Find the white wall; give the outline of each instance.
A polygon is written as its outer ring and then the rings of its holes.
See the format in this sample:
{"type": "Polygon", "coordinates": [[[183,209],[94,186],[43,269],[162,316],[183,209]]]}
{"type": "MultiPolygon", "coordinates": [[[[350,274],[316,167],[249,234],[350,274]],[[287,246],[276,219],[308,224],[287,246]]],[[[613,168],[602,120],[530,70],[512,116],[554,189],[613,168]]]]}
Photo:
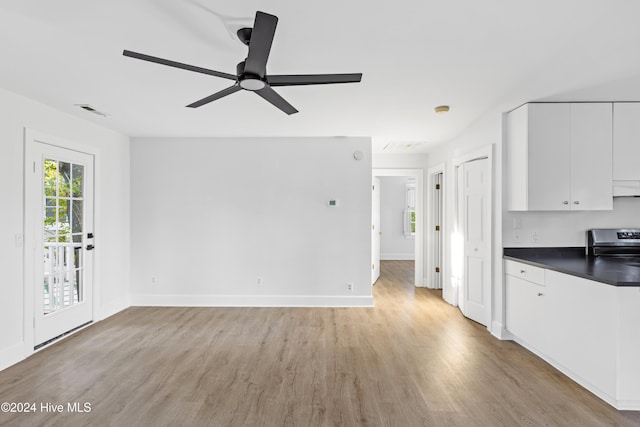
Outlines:
{"type": "Polygon", "coordinates": [[[613,211],[539,212],[513,212],[505,211],[503,215],[503,241],[504,247],[547,247],[586,246],[586,230],[590,228],[619,228],[623,227],[640,228],[640,198],[626,198],[614,198],[613,211]],[[514,223],[516,219],[519,224],[520,242],[514,241],[514,223]],[[534,242],[532,236],[535,231],[538,236],[538,241],[534,242]]]}
{"type": "Polygon", "coordinates": [[[138,305],[283,306],[372,305],[370,278],[371,234],[371,147],[369,138],[166,138],[132,139],[132,264],[132,304],[138,305]],[[357,149],[365,154],[364,160],[356,161],[352,155],[357,149]],[[338,199],[338,207],[327,207],[329,199],[338,199]],[[347,282],[354,283],[354,292],[347,292],[347,282]]]}
{"type": "Polygon", "coordinates": [[[380,177],[380,187],[381,209],[380,215],[381,247],[381,260],[411,260],[415,259],[415,237],[407,238],[404,233],[404,212],[406,208],[406,185],[410,183],[415,184],[415,179],[411,180],[407,177],[380,177]]]}
{"type": "Polygon", "coordinates": [[[96,148],[101,153],[96,170],[96,218],[99,222],[96,227],[96,281],[99,288],[100,312],[95,314],[97,321],[128,306],[129,278],[129,141],[128,137],[64,113],[16,94],[0,89],[0,157],[2,164],[0,171],[0,185],[2,197],[2,208],[0,212],[0,259],[3,283],[0,287],[0,370],[31,354],[33,347],[33,342],[25,342],[26,330],[32,326],[24,323],[24,309],[23,288],[34,284],[24,282],[23,268],[24,262],[24,248],[16,246],[16,235],[24,235],[24,195],[24,128],[30,128],[60,138],[96,148]]]}

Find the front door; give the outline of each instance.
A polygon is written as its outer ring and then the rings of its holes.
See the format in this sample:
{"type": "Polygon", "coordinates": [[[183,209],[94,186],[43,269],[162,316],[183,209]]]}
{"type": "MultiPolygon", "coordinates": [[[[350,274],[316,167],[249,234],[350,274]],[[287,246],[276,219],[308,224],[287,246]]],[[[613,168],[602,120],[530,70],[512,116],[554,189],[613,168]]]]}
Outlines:
{"type": "Polygon", "coordinates": [[[32,144],[32,177],[26,196],[32,199],[32,210],[34,229],[33,243],[34,247],[34,342],[37,346],[93,320],[92,252],[93,246],[93,155],[67,149],[40,141],[27,141],[32,144]]]}

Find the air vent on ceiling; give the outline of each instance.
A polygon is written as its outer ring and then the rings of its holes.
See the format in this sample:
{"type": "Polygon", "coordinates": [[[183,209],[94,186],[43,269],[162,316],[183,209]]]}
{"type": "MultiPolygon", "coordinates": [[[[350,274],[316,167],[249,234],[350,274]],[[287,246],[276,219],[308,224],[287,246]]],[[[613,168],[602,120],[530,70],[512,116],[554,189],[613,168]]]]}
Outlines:
{"type": "Polygon", "coordinates": [[[408,152],[413,151],[424,144],[421,142],[390,142],[383,147],[383,151],[388,152],[408,152]]]}
{"type": "Polygon", "coordinates": [[[107,117],[107,114],[95,109],[95,108],[90,105],[86,104],[75,104],[75,106],[77,106],[85,110],[94,114],[99,115],[103,117],[107,117]]]}

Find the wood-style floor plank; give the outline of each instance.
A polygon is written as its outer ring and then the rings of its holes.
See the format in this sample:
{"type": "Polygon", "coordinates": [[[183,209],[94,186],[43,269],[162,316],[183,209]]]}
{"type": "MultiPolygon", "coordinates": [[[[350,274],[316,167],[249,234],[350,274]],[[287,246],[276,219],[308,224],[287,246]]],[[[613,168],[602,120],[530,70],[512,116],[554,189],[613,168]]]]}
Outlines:
{"type": "Polygon", "coordinates": [[[91,403],[91,412],[54,414],[43,412],[23,414],[0,413],[0,426],[138,425],[149,426],[187,425],[192,426],[640,426],[640,411],[617,411],[514,342],[495,340],[484,327],[464,318],[459,311],[442,300],[440,291],[412,287],[414,263],[407,261],[382,261],[380,278],[374,288],[375,308],[212,308],[132,307],[43,350],[24,361],[0,373],[0,402],[64,403],[91,403]]]}

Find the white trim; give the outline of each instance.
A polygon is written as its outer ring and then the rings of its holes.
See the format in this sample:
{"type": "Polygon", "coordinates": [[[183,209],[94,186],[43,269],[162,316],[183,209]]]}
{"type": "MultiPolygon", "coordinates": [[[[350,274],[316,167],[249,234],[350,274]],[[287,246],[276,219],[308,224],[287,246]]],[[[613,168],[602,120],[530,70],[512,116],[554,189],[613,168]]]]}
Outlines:
{"type": "Polygon", "coordinates": [[[165,295],[138,294],[131,297],[132,306],[169,306],[192,307],[374,307],[373,296],[328,296],[264,295],[165,295]]]}
{"type": "Polygon", "coordinates": [[[1,371],[25,359],[30,353],[29,347],[23,342],[21,342],[11,346],[0,351],[0,371],[1,371]]]}
{"type": "Polygon", "coordinates": [[[430,285],[437,282],[435,275],[440,274],[442,287],[444,289],[444,279],[447,273],[446,263],[447,241],[446,234],[447,230],[446,193],[446,163],[441,163],[432,167],[427,170],[427,206],[428,206],[426,219],[427,228],[426,237],[428,258],[425,278],[425,283],[427,287],[436,289],[436,286],[430,285]],[[441,206],[443,214],[441,220],[441,246],[442,257],[439,274],[435,272],[435,267],[434,252],[436,251],[435,244],[435,222],[433,210],[434,200],[435,175],[442,173],[441,193],[442,197],[442,204],[441,206]]]}
{"type": "Polygon", "coordinates": [[[383,260],[415,260],[415,254],[411,253],[397,254],[399,253],[388,253],[386,254],[381,254],[380,259],[383,260]]]}
{"type": "Polygon", "coordinates": [[[496,320],[492,320],[491,325],[490,333],[495,337],[501,340],[513,340],[514,336],[507,330],[503,323],[496,320]]]}
{"type": "Polygon", "coordinates": [[[99,314],[101,316],[99,317],[96,316],[96,321],[100,321],[112,316],[130,307],[129,303],[113,303],[108,306],[102,307],[99,314]]]}
{"type": "Polygon", "coordinates": [[[415,245],[415,276],[414,278],[416,287],[425,287],[425,264],[424,260],[425,224],[424,219],[425,215],[424,190],[424,172],[422,169],[388,168],[372,168],[372,176],[382,177],[387,176],[391,177],[400,176],[410,176],[416,178],[416,222],[415,245]]]}

